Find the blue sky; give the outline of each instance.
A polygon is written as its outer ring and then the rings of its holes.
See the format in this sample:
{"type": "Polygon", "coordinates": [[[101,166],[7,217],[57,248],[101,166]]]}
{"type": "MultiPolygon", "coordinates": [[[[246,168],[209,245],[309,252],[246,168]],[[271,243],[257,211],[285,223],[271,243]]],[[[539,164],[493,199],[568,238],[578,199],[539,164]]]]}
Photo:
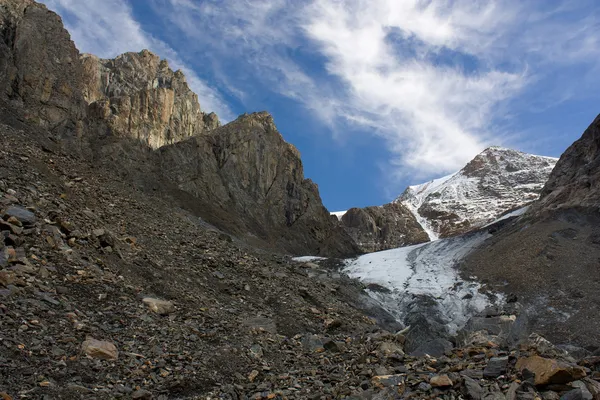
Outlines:
{"type": "Polygon", "coordinates": [[[174,69],[182,69],[205,111],[214,111],[226,122],[245,112],[269,110],[285,139],[297,146],[302,155],[306,176],[318,183],[325,206],[332,211],[358,206],[377,205],[393,200],[407,186],[454,172],[489,145],[501,145],[541,155],[559,156],[600,112],[600,3],[596,0],[560,1],[364,0],[42,0],[51,9],[60,14],[79,49],[106,58],[147,48],[168,60],[174,69]]]}

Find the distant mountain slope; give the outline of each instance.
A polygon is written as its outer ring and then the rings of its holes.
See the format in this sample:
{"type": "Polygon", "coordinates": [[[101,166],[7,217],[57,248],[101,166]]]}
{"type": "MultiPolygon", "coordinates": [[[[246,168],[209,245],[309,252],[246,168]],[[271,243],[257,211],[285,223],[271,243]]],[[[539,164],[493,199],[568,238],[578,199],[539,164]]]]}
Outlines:
{"type": "Polygon", "coordinates": [[[376,207],[357,208],[333,213],[364,252],[369,252],[416,244],[431,240],[453,236],[482,227],[506,213],[524,206],[537,199],[557,160],[555,158],[533,155],[510,149],[499,147],[490,147],[478,155],[458,172],[418,185],[410,186],[394,202],[376,207]]]}
{"type": "Polygon", "coordinates": [[[461,266],[464,276],[476,276],[507,293],[515,293],[523,303],[528,305],[534,329],[552,340],[589,345],[596,350],[600,344],[600,284],[599,271],[600,249],[600,116],[598,116],[580,138],[563,153],[541,193],[540,200],[533,203],[524,215],[497,232],[463,262],[461,266]]]}
{"type": "Polygon", "coordinates": [[[458,172],[420,185],[411,186],[395,201],[403,204],[411,210],[432,240],[441,237],[450,237],[485,225],[504,213],[523,206],[537,198],[558,159],[533,155],[510,149],[499,147],[490,147],[478,155],[458,172]]]}

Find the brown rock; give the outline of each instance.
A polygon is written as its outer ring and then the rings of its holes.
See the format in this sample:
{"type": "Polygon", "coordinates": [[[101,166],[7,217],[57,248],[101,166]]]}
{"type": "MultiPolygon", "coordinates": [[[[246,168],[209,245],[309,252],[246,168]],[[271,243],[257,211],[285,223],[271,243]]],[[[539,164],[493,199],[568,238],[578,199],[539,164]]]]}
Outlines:
{"type": "Polygon", "coordinates": [[[158,314],[165,315],[169,314],[175,311],[174,305],[172,302],[158,299],[147,297],[142,300],[143,303],[147,305],[150,310],[158,314]]]}
{"type": "Polygon", "coordinates": [[[89,337],[82,343],[82,351],[89,356],[93,358],[103,359],[108,360],[114,360],[118,358],[118,351],[116,347],[113,343],[106,341],[102,341],[89,337]]]}
{"type": "Polygon", "coordinates": [[[15,277],[14,273],[4,270],[0,270],[0,285],[6,286],[10,285],[14,283],[15,277]]]}
{"type": "Polygon", "coordinates": [[[451,379],[445,374],[441,375],[437,375],[431,378],[429,383],[434,387],[441,387],[441,388],[454,386],[453,385],[453,383],[451,379]]]}
{"type": "Polygon", "coordinates": [[[582,367],[570,365],[566,363],[552,359],[548,359],[535,355],[527,358],[521,358],[517,361],[516,368],[522,372],[526,369],[534,373],[535,375],[535,385],[560,384],[568,383],[582,378],[586,376],[586,372],[582,367]]]}

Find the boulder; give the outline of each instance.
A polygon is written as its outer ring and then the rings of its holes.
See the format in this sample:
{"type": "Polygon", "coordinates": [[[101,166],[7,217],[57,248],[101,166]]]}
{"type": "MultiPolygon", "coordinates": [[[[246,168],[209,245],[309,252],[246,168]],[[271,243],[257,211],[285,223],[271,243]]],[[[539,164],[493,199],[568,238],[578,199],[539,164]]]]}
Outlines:
{"type": "Polygon", "coordinates": [[[521,358],[517,361],[516,368],[521,372],[527,370],[535,374],[535,385],[562,384],[578,380],[586,376],[585,370],[581,366],[572,365],[553,359],[548,359],[536,355],[526,358],[521,358]]]}

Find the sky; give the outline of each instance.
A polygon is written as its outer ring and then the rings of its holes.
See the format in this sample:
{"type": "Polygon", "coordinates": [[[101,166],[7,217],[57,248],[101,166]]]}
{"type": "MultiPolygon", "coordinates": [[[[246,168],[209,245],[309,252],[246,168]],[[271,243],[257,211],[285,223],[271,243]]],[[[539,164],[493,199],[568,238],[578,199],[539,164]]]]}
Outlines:
{"type": "Polygon", "coordinates": [[[247,112],[269,110],[284,138],[300,150],[306,176],[317,183],[325,206],[331,211],[381,204],[394,200],[409,184],[416,184],[457,171],[487,146],[500,145],[536,154],[558,157],[580,135],[600,111],[600,3],[596,0],[526,0],[199,0],[41,0],[61,16],[79,50],[110,59],[124,52],[148,49],[167,59],[173,69],[182,69],[206,112],[215,111],[224,124],[247,112]]]}

